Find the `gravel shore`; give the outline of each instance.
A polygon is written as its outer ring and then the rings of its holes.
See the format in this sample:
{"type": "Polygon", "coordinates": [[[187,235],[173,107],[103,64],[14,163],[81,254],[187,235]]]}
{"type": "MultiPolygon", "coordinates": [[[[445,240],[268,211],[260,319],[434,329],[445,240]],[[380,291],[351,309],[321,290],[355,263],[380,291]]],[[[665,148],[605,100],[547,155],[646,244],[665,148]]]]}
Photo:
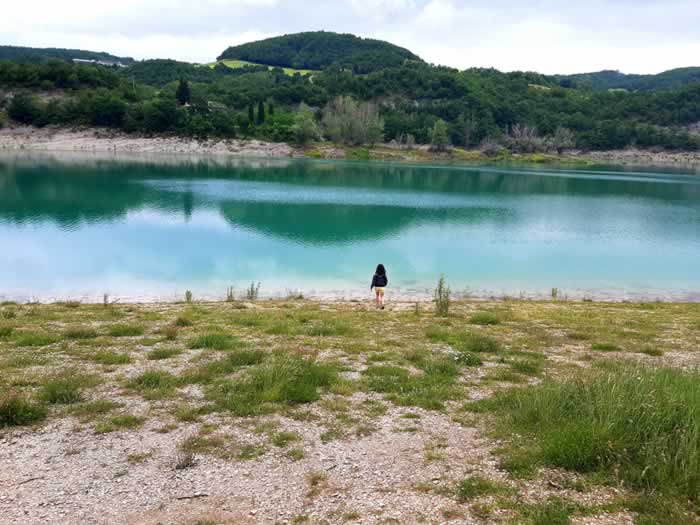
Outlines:
{"type": "MultiPolygon", "coordinates": [[[[305,151],[283,143],[276,143],[253,140],[219,139],[201,140],[184,137],[165,136],[151,137],[132,135],[109,129],[97,128],[73,129],[52,127],[38,128],[23,126],[0,128],[0,150],[21,150],[59,152],[128,153],[162,153],[227,155],[245,157],[306,157],[305,151]]],[[[559,156],[551,155],[551,162],[585,161],[591,163],[630,166],[649,166],[672,167],[700,174],[700,152],[672,152],[632,149],[584,152],[572,151],[559,156]]],[[[370,157],[379,159],[397,161],[416,161],[415,156],[385,147],[371,149],[370,157]]],[[[324,158],[345,158],[347,152],[334,146],[324,146],[314,151],[314,159],[320,154],[324,158]]],[[[462,157],[442,154],[432,154],[424,148],[419,148],[421,161],[441,161],[459,161],[462,157]]],[[[473,161],[489,161],[485,156],[482,160],[478,151],[460,152],[474,155],[473,161]]]]}

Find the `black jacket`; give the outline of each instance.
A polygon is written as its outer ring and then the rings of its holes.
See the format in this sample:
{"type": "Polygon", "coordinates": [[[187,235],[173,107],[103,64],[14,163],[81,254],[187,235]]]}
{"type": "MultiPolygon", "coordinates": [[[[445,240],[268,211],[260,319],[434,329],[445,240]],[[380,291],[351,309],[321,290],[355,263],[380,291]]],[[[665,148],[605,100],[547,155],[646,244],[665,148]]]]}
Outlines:
{"type": "Polygon", "coordinates": [[[381,275],[375,274],[373,277],[371,285],[371,289],[377,287],[386,287],[388,284],[388,279],[386,275],[381,275]]]}

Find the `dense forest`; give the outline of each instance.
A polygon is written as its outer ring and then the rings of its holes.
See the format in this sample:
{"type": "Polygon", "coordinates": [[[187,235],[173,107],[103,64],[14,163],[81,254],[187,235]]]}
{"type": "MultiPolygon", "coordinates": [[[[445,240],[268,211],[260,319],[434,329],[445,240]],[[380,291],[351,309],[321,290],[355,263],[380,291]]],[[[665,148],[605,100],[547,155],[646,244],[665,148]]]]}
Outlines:
{"type": "MultiPolygon", "coordinates": [[[[693,150],[700,149],[697,127],[700,120],[700,82],[660,91],[602,91],[560,78],[522,72],[504,73],[491,69],[458,70],[406,59],[380,68],[376,61],[371,72],[361,74],[348,67],[343,56],[311,75],[287,74],[280,68],[267,69],[270,64],[238,68],[212,67],[168,60],[149,60],[118,69],[89,65],[77,65],[59,60],[36,62],[0,61],[0,126],[10,121],[33,125],[106,126],[133,133],[256,138],[299,143],[324,139],[355,145],[394,141],[400,145],[429,144],[440,151],[451,145],[494,152],[509,150],[515,152],[561,151],[568,148],[615,149],[630,146],[693,150]]],[[[289,63],[302,68],[311,63],[289,63]]]]}
{"type": "Polygon", "coordinates": [[[598,72],[568,75],[560,75],[555,77],[563,85],[570,87],[588,88],[595,90],[605,90],[618,89],[632,91],[656,91],[677,88],[695,82],[700,82],[700,67],[688,67],[675,69],[652,75],[626,74],[616,71],[602,71],[598,72]]]}
{"type": "Polygon", "coordinates": [[[129,57],[120,57],[107,53],[73,49],[55,48],[36,48],[16,46],[6,46],[2,45],[0,48],[0,60],[9,60],[21,62],[44,62],[51,59],[57,59],[68,61],[75,59],[117,62],[125,65],[129,65],[135,62],[133,58],[129,57]]]}
{"type": "Polygon", "coordinates": [[[408,50],[380,40],[365,39],[352,35],[320,31],[299,33],[272,38],[228,48],[218,58],[219,60],[228,59],[235,59],[281,67],[300,69],[320,70],[333,65],[349,69],[356,73],[368,73],[388,67],[400,66],[408,60],[420,61],[420,58],[408,50]]]}

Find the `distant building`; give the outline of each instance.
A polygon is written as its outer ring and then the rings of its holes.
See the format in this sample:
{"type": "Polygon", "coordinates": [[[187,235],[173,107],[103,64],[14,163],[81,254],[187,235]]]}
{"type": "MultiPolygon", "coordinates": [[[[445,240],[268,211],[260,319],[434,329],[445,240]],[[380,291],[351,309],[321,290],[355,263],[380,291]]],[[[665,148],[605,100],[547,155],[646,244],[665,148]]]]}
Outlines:
{"type": "Polygon", "coordinates": [[[80,64],[87,65],[87,64],[94,65],[99,65],[107,67],[128,67],[120,62],[89,59],[83,59],[73,58],[72,62],[76,64],[80,64]]]}

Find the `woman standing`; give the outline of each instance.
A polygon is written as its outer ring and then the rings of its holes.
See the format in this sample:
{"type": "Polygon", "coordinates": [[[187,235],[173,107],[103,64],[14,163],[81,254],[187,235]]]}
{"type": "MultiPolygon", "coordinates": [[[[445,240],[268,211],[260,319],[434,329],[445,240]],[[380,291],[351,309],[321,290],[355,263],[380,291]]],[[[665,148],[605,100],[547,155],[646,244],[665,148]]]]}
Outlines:
{"type": "Polygon", "coordinates": [[[375,291],[375,305],[379,308],[384,309],[384,301],[385,289],[388,284],[388,280],[385,268],[383,264],[378,264],[374,275],[372,281],[370,289],[375,291]]]}

